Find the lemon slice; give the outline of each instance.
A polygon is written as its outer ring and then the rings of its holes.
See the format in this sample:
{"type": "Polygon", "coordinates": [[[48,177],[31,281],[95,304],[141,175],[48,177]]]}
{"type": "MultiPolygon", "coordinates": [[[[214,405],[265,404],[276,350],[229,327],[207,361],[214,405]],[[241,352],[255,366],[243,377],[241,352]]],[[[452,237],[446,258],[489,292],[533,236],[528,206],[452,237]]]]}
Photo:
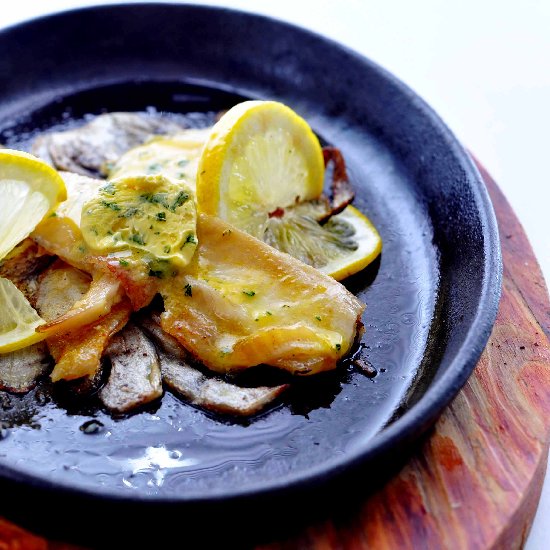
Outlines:
{"type": "Polygon", "coordinates": [[[264,223],[272,211],[300,202],[316,198],[322,193],[324,180],[324,161],[320,143],[306,121],[285,105],[275,101],[245,101],[228,110],[214,126],[205,144],[199,163],[197,177],[197,203],[199,211],[217,216],[259,238],[264,223]]]}
{"type": "Polygon", "coordinates": [[[339,280],[363,269],[380,254],[382,241],[374,225],[358,210],[350,206],[324,224],[318,222],[318,199],[323,190],[324,170],[323,153],[318,140],[306,122],[287,106],[273,101],[248,101],[237,105],[228,111],[213,128],[203,150],[199,163],[197,177],[197,204],[199,210],[219,217],[254,236],[339,280]]]}
{"type": "Polygon", "coordinates": [[[382,241],[376,229],[369,219],[354,207],[348,205],[342,213],[331,217],[323,226],[308,215],[307,202],[294,210],[289,210],[279,217],[272,217],[265,226],[263,238],[270,245],[314,267],[338,280],[341,280],[363,269],[379,255],[382,247],[382,241]]]}
{"type": "Polygon", "coordinates": [[[342,213],[332,217],[323,227],[323,229],[346,239],[348,246],[335,250],[331,256],[325,255],[326,263],[318,268],[339,281],[362,270],[381,254],[382,246],[382,240],[377,230],[369,219],[353,206],[347,206],[342,213]]]}
{"type": "Polygon", "coordinates": [[[20,349],[31,345],[45,338],[45,335],[39,333],[34,330],[45,322],[32,307],[24,296],[10,280],[4,278],[0,278],[0,353],[6,353],[20,349]]]}
{"type": "Polygon", "coordinates": [[[20,242],[29,235],[43,218],[53,212],[58,203],[66,199],[66,189],[63,180],[53,168],[37,158],[24,152],[0,148],[0,260],[20,242]]]}

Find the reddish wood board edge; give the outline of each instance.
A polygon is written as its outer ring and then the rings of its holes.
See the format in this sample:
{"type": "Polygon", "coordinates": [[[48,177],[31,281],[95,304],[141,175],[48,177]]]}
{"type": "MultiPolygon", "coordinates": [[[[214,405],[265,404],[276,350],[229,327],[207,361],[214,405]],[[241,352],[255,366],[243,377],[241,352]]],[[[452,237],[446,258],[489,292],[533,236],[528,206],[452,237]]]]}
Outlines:
{"type": "MultiPolygon", "coordinates": [[[[329,520],[305,527],[302,532],[289,539],[261,546],[265,550],[297,548],[320,549],[416,549],[420,548],[513,549],[522,547],[531,526],[539,499],[546,468],[550,433],[550,304],[544,279],[522,227],[502,193],[483,167],[479,166],[493,202],[499,225],[504,265],[502,298],[492,334],[471,378],[437,422],[431,434],[403,469],[381,489],[370,496],[345,519],[329,520]]],[[[0,518],[0,550],[79,550],[75,546],[43,539],[0,518]]]]}

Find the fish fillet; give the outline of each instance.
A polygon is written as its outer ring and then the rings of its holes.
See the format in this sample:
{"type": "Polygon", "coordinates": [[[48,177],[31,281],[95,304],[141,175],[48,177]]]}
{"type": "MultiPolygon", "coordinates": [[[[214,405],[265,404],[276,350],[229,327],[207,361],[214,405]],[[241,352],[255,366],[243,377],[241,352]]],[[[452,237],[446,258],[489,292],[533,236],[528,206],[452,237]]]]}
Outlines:
{"type": "Polygon", "coordinates": [[[265,363],[298,374],[312,374],[336,368],[337,361],[347,354],[353,344],[364,305],[342,285],[333,279],[229,225],[220,219],[201,214],[198,219],[197,231],[199,240],[197,251],[185,275],[169,286],[161,289],[166,311],[161,316],[162,328],[177,339],[191,354],[212,370],[225,373],[265,363]]]}
{"type": "Polygon", "coordinates": [[[214,412],[242,416],[250,416],[258,413],[275,400],[288,388],[287,384],[274,386],[246,387],[241,387],[215,377],[210,377],[204,374],[190,364],[189,354],[183,349],[176,339],[165,333],[162,329],[153,319],[144,316],[140,319],[140,324],[154,341],[159,349],[159,357],[163,381],[171,389],[192,404],[214,412]]]}

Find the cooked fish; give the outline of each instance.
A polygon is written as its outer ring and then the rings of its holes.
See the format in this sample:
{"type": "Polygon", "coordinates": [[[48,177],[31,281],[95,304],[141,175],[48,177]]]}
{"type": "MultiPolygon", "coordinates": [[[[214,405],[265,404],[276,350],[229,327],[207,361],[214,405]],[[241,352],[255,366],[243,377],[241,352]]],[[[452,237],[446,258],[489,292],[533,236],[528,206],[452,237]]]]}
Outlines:
{"type": "Polygon", "coordinates": [[[124,152],[142,143],[150,136],[160,134],[173,134],[182,130],[182,126],[166,116],[138,113],[116,112],[101,114],[79,128],[63,131],[47,133],[38,137],[33,144],[31,152],[58,169],[94,177],[108,172],[108,163],[116,161],[124,152]]]}
{"type": "Polygon", "coordinates": [[[40,223],[31,235],[31,239],[52,255],[57,256],[67,263],[78,269],[90,273],[93,269],[93,265],[90,260],[86,246],[79,228],[71,219],[63,217],[50,217],[40,223]]]}
{"type": "Polygon", "coordinates": [[[97,194],[101,187],[106,185],[105,180],[93,178],[70,172],[61,171],[60,174],[66,186],[67,192],[67,199],[59,205],[56,211],[57,216],[69,218],[74,222],[76,226],[80,226],[82,206],[97,194]]]}
{"type": "Polygon", "coordinates": [[[165,333],[153,318],[143,316],[140,321],[141,325],[153,339],[159,348],[159,355],[162,377],[167,386],[193,404],[214,412],[244,416],[248,416],[258,413],[271,403],[287,389],[289,385],[279,385],[271,387],[265,386],[251,388],[238,386],[213,377],[209,377],[202,373],[191,365],[189,355],[181,346],[176,339],[165,333]]]}
{"type": "Polygon", "coordinates": [[[273,387],[240,387],[216,378],[206,376],[196,369],[160,350],[159,356],[163,380],[171,389],[180,394],[192,404],[218,413],[248,416],[258,413],[271,403],[285,390],[287,386],[281,385],[273,387]]]}
{"type": "Polygon", "coordinates": [[[23,393],[28,391],[34,387],[38,378],[46,372],[50,365],[49,355],[46,344],[43,341],[33,345],[10,353],[0,354],[0,389],[18,393],[23,393]]]}
{"type": "MultiPolygon", "coordinates": [[[[120,287],[121,285],[136,311],[149,304],[157,292],[158,280],[154,277],[149,276],[150,266],[144,261],[140,262],[137,269],[126,269],[129,257],[116,255],[98,256],[89,250],[84,240],[80,229],[71,218],[60,216],[45,219],[31,235],[32,239],[51,254],[59,257],[72,266],[93,275],[94,280],[101,281],[102,292],[105,291],[105,298],[111,299],[114,304],[120,297],[120,287]]],[[[128,251],[121,251],[123,255],[128,251]]]]}
{"type": "Polygon", "coordinates": [[[36,307],[41,317],[46,321],[50,321],[61,316],[76,302],[86,295],[91,283],[91,277],[87,274],[58,260],[45,271],[40,278],[37,296],[36,307]]]}
{"type": "Polygon", "coordinates": [[[49,335],[48,337],[69,332],[94,322],[106,315],[111,311],[113,306],[124,299],[124,293],[118,281],[110,274],[96,272],[89,287],[85,293],[80,299],[73,303],[67,311],[58,317],[54,318],[39,326],[36,330],[41,333],[49,335]]]}
{"type": "Polygon", "coordinates": [[[95,322],[64,335],[56,336],[47,339],[48,346],[56,364],[50,376],[53,382],[63,379],[71,380],[83,377],[94,377],[101,367],[101,360],[104,350],[112,336],[124,327],[129,319],[131,311],[131,304],[125,299],[113,307],[109,313],[95,322]]]}
{"type": "Polygon", "coordinates": [[[341,212],[354,200],[355,193],[349,181],[343,155],[339,149],[335,147],[327,147],[323,147],[323,153],[326,166],[331,162],[333,170],[332,175],[330,205],[330,210],[320,221],[326,221],[328,218],[341,212]]]}
{"type": "Polygon", "coordinates": [[[37,277],[53,260],[53,256],[28,237],[12,250],[5,258],[0,261],[0,276],[11,280],[25,296],[33,306],[35,304],[37,287],[38,289],[37,277]]]}
{"type": "MultiPolygon", "coordinates": [[[[50,376],[54,382],[61,379],[70,380],[86,376],[94,377],[100,368],[103,352],[111,336],[123,328],[129,319],[131,308],[129,301],[125,298],[119,302],[105,315],[94,322],[80,327],[68,333],[49,337],[46,341],[56,364],[50,376]]],[[[90,286],[90,278],[84,273],[60,261],[47,269],[40,279],[37,300],[37,311],[47,322],[60,317],[76,302],[86,295],[90,286]]]]}
{"type": "Polygon", "coordinates": [[[109,312],[114,304],[122,300],[123,294],[120,285],[112,275],[96,272],[92,279],[85,273],[59,260],[46,271],[40,279],[36,305],[46,323],[40,326],[40,332],[47,333],[49,337],[71,331],[95,321],[109,312]]]}
{"type": "Polygon", "coordinates": [[[117,334],[112,338],[105,352],[111,363],[111,371],[107,382],[100,392],[100,397],[105,406],[114,412],[123,413],[156,399],[162,395],[161,375],[158,357],[155,348],[141,330],[130,322],[117,334]]]}
{"type": "Polygon", "coordinates": [[[232,227],[220,219],[203,214],[198,217],[197,231],[199,244],[195,255],[185,274],[161,289],[165,310],[161,317],[162,328],[177,339],[195,357],[212,370],[225,373],[263,364],[274,366],[298,374],[311,374],[335,368],[338,361],[347,354],[353,344],[364,305],[340,283],[309,266],[232,227]]]}

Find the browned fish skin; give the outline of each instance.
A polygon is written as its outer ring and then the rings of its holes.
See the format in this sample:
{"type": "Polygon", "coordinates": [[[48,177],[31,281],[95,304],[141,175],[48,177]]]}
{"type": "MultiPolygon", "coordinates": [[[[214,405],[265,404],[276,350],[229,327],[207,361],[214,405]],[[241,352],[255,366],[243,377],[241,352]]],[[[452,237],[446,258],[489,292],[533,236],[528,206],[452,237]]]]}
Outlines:
{"type": "Polygon", "coordinates": [[[179,343],[176,339],[164,331],[160,325],[160,318],[158,314],[154,313],[149,317],[144,314],[139,316],[138,324],[141,326],[157,345],[161,347],[163,351],[181,361],[186,362],[191,362],[191,357],[185,349],[179,343]]]}
{"type": "Polygon", "coordinates": [[[49,354],[45,342],[40,342],[31,346],[19,350],[4,354],[0,354],[0,389],[16,393],[24,393],[32,389],[36,384],[38,378],[48,370],[50,364],[49,354]]]}
{"type": "Polygon", "coordinates": [[[157,353],[155,348],[139,328],[130,322],[122,331],[114,336],[105,351],[111,362],[111,371],[107,382],[100,392],[100,397],[105,406],[112,411],[119,413],[127,412],[141,405],[151,402],[162,395],[161,373],[157,353]]]}
{"type": "Polygon", "coordinates": [[[174,391],[181,395],[192,404],[217,413],[241,416],[250,416],[258,413],[275,400],[287,389],[289,385],[280,385],[272,387],[265,386],[252,388],[245,388],[226,382],[215,377],[208,377],[188,363],[188,354],[176,339],[165,333],[162,329],[153,319],[144,316],[139,320],[140,324],[153,339],[158,346],[161,371],[164,383],[174,391]]]}
{"type": "Polygon", "coordinates": [[[216,378],[209,378],[196,369],[168,354],[163,351],[159,351],[159,358],[163,381],[173,390],[179,393],[192,404],[214,412],[242,416],[250,416],[259,412],[276,399],[288,386],[282,385],[271,387],[260,387],[250,388],[237,386],[216,378]]]}
{"type": "MultiPolygon", "coordinates": [[[[61,379],[72,380],[84,377],[95,378],[101,366],[101,357],[111,337],[125,326],[130,316],[131,308],[128,300],[124,299],[112,307],[111,311],[94,322],[83,326],[66,334],[53,336],[47,339],[48,348],[56,363],[55,367],[50,376],[54,382],[61,379]]],[[[74,303],[85,295],[90,285],[90,279],[88,275],[60,261],[48,268],[41,278],[38,294],[37,307],[39,313],[47,322],[65,313],[74,303]]]]}
{"type": "Polygon", "coordinates": [[[41,317],[46,321],[50,321],[62,315],[87,293],[91,280],[89,275],[77,269],[66,264],[62,260],[57,260],[54,264],[49,267],[42,275],[39,280],[39,287],[37,293],[36,307],[41,317]]]}
{"type": "Polygon", "coordinates": [[[12,281],[34,307],[36,300],[36,294],[38,287],[37,277],[48,265],[52,263],[54,257],[50,255],[41,247],[28,237],[23,241],[5,258],[0,263],[0,277],[6,278],[12,281]]]}
{"type": "Polygon", "coordinates": [[[355,193],[348,177],[343,155],[339,149],[335,147],[327,147],[322,148],[326,166],[331,161],[333,165],[333,170],[331,186],[330,211],[323,218],[319,219],[321,223],[329,219],[328,218],[341,212],[354,200],[355,193]]]}
{"type": "Polygon", "coordinates": [[[40,136],[34,141],[31,152],[58,169],[93,177],[107,173],[106,164],[115,161],[125,152],[131,148],[141,144],[151,135],[166,134],[172,134],[182,130],[182,126],[167,117],[143,113],[134,113],[116,112],[102,114],[96,117],[90,122],[78,128],[64,131],[48,133],[40,136]]]}

